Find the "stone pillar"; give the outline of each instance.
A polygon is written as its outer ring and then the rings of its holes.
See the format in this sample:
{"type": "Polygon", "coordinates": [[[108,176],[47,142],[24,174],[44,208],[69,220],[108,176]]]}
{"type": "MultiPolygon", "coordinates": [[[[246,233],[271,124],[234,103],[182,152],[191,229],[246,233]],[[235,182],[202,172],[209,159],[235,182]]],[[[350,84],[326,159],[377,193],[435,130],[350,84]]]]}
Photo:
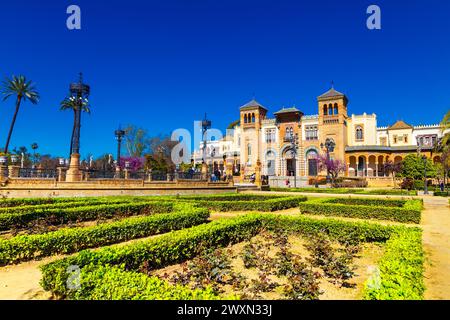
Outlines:
{"type": "Polygon", "coordinates": [[[376,167],[375,173],[375,177],[378,177],[378,162],[375,162],[375,169],[376,167]]]}
{"type": "Polygon", "coordinates": [[[70,182],[74,182],[81,181],[82,175],[81,175],[79,159],[80,159],[80,155],[75,153],[71,155],[69,168],[66,175],[66,181],[70,182]]]}
{"type": "Polygon", "coordinates": [[[152,169],[149,169],[148,172],[148,181],[151,182],[152,180],[152,169]]]}
{"type": "Polygon", "coordinates": [[[206,162],[204,162],[202,163],[201,172],[202,176],[202,180],[208,180],[208,164],[207,166],[206,162]]]}
{"type": "Polygon", "coordinates": [[[59,167],[57,168],[58,176],[58,181],[65,181],[66,177],[66,168],[64,167],[59,167]]]}
{"type": "Polygon", "coordinates": [[[8,177],[8,166],[3,164],[0,164],[0,181],[6,180],[8,177]]]}
{"type": "Polygon", "coordinates": [[[11,178],[18,178],[19,176],[19,172],[20,166],[16,165],[10,165],[8,166],[9,176],[11,178]]]}
{"type": "Polygon", "coordinates": [[[117,179],[120,179],[121,175],[121,170],[120,166],[117,165],[115,168],[115,176],[113,176],[117,179]]]}
{"type": "Polygon", "coordinates": [[[258,158],[256,163],[255,170],[255,184],[259,187],[261,187],[262,184],[261,179],[261,163],[259,159],[258,158]]]}
{"type": "Polygon", "coordinates": [[[129,170],[126,168],[125,167],[124,173],[124,177],[125,179],[129,179],[129,170]]]}
{"type": "Polygon", "coordinates": [[[233,162],[229,161],[225,162],[226,166],[225,168],[226,170],[226,181],[232,184],[233,184],[233,162]]]}
{"type": "Polygon", "coordinates": [[[356,177],[360,176],[359,175],[359,162],[357,159],[356,164],[356,177]]]}

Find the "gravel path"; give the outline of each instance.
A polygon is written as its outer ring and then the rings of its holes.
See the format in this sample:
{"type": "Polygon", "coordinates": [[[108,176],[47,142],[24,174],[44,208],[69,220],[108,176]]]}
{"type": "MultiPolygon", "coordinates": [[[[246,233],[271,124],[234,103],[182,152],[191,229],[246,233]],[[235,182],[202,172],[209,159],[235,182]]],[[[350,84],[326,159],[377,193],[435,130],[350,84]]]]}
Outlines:
{"type": "Polygon", "coordinates": [[[423,245],[427,260],[425,264],[425,284],[426,288],[425,295],[425,299],[441,300],[442,299],[450,299],[450,209],[448,199],[440,197],[424,197],[425,210],[422,213],[423,245]]]}

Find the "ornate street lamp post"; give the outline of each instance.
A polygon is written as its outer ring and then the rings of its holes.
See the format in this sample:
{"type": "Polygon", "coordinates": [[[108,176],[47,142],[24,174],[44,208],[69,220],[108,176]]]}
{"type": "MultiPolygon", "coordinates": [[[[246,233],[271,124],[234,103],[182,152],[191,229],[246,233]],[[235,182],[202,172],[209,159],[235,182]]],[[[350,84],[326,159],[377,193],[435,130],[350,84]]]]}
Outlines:
{"type": "Polygon", "coordinates": [[[119,129],[115,130],[115,136],[118,144],[117,147],[117,159],[119,168],[120,168],[120,164],[121,150],[121,145],[122,139],[125,134],[125,131],[121,129],[120,130],[120,126],[119,129]]]}
{"type": "Polygon", "coordinates": [[[296,180],[297,172],[296,174],[297,168],[297,162],[296,162],[298,147],[298,135],[296,132],[295,134],[291,133],[289,139],[289,141],[291,145],[293,158],[295,166],[294,167],[294,188],[296,188],[296,180]]]}
{"type": "MultiPolygon", "coordinates": [[[[329,138],[328,138],[325,140],[325,144],[323,143],[320,145],[322,149],[326,148],[326,152],[327,160],[328,163],[330,162],[330,153],[334,151],[335,145],[335,141],[329,138]]],[[[327,163],[327,173],[326,182],[329,183],[330,183],[330,173],[328,169],[328,165],[327,163]]]]}
{"type": "Polygon", "coordinates": [[[206,113],[204,119],[201,123],[203,147],[202,154],[202,168],[201,170],[202,174],[202,178],[203,180],[207,180],[208,176],[208,167],[206,163],[206,144],[207,146],[206,140],[206,136],[207,130],[211,128],[211,121],[207,120],[206,113]]]}
{"type": "Polygon", "coordinates": [[[87,104],[90,91],[90,86],[83,83],[82,73],[80,73],[78,83],[70,83],[70,92],[71,98],[76,102],[75,115],[75,126],[72,138],[72,148],[70,158],[70,165],[67,174],[66,180],[72,182],[81,180],[80,164],[79,160],[80,158],[80,137],[81,119],[81,115],[83,104],[87,104]]]}

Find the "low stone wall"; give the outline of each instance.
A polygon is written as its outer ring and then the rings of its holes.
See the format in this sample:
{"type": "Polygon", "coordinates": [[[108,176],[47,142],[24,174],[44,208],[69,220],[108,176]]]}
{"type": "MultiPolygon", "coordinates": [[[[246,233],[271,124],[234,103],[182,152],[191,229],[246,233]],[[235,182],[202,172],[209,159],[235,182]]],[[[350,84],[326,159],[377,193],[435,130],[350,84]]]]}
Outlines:
{"type": "MultiPolygon", "coordinates": [[[[376,177],[370,178],[372,177],[366,177],[366,179],[368,183],[368,187],[394,187],[393,177],[376,177]]],[[[398,187],[400,183],[401,185],[402,179],[397,178],[396,181],[396,186],[398,187]]]]}
{"type": "Polygon", "coordinates": [[[209,194],[231,192],[237,192],[237,188],[232,184],[224,182],[190,181],[161,181],[145,182],[142,180],[108,179],[101,179],[93,181],[69,182],[58,182],[53,179],[8,179],[7,184],[0,187],[0,197],[13,198],[54,197],[78,197],[101,196],[129,195],[133,196],[164,195],[170,195],[205,194],[209,194]]]}

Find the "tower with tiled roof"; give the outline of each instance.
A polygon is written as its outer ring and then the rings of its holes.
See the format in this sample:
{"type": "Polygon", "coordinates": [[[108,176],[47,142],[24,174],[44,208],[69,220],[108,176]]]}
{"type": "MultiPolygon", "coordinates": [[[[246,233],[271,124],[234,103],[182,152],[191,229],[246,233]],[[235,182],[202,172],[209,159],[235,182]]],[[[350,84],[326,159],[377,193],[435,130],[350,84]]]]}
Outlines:
{"type": "Polygon", "coordinates": [[[318,104],[319,124],[318,122],[319,130],[319,142],[324,143],[327,138],[335,140],[336,146],[332,155],[332,156],[338,159],[344,159],[345,153],[345,145],[347,145],[347,117],[348,119],[347,109],[348,99],[346,95],[334,89],[333,84],[328,91],[317,97],[318,104]]]}

